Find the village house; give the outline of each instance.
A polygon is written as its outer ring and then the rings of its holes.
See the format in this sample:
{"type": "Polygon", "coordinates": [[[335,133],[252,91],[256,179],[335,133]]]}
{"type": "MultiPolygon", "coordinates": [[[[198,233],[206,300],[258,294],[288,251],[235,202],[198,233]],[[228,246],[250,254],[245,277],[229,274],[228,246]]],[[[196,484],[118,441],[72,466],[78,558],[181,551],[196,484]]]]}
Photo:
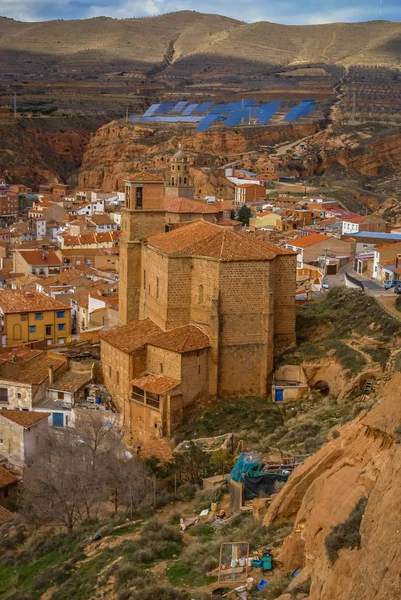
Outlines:
{"type": "Polygon", "coordinates": [[[350,259],[352,252],[352,247],[350,242],[331,236],[318,233],[312,233],[301,237],[297,238],[288,242],[285,247],[297,252],[297,264],[300,269],[306,264],[310,265],[327,266],[326,274],[335,274],[340,266],[347,263],[350,259]],[[339,259],[334,261],[330,259],[339,259]]]}
{"type": "Polygon", "coordinates": [[[14,219],[18,217],[19,211],[19,195],[15,192],[10,189],[6,188],[0,188],[0,218],[10,219],[10,218],[14,219]]]}
{"type": "Polygon", "coordinates": [[[386,233],[386,221],[381,217],[377,215],[372,214],[370,215],[364,215],[366,216],[359,215],[352,218],[347,219],[343,219],[342,224],[342,235],[348,235],[352,236],[354,233],[365,232],[379,232],[386,233]]]}
{"type": "Polygon", "coordinates": [[[47,228],[46,223],[46,219],[42,217],[36,216],[29,218],[29,227],[31,230],[35,238],[40,239],[41,239],[46,236],[47,228]]]}
{"type": "Polygon", "coordinates": [[[97,213],[104,213],[105,207],[105,203],[104,199],[100,199],[93,202],[86,203],[80,206],[75,208],[74,212],[79,215],[84,215],[91,216],[97,213]]]}
{"type": "Polygon", "coordinates": [[[166,231],[172,229],[174,225],[202,219],[212,223],[216,223],[219,213],[219,209],[210,204],[195,200],[178,197],[166,197],[164,200],[164,206],[166,213],[166,231]]]}
{"type": "Polygon", "coordinates": [[[0,293],[0,318],[2,342],[2,346],[12,346],[41,341],[45,341],[48,345],[68,343],[71,331],[70,308],[58,301],[34,291],[26,291],[2,289],[0,293]]]}
{"type": "Polygon", "coordinates": [[[38,440],[43,433],[47,430],[49,413],[21,410],[2,410],[0,413],[0,454],[6,457],[8,463],[15,469],[22,469],[29,459],[35,452],[38,440]]]}
{"type": "Polygon", "coordinates": [[[121,327],[101,334],[101,353],[105,385],[123,416],[125,426],[133,438],[148,439],[171,432],[185,420],[196,403],[217,397],[242,396],[261,396],[268,393],[272,372],[273,355],[295,342],[296,256],[293,252],[203,220],[199,220],[165,233],[166,219],[164,185],[158,176],[141,173],[126,181],[126,208],[123,213],[120,249],[119,316],[121,327]],[[122,348],[119,340],[129,340],[122,348]]]}
{"type": "Polygon", "coordinates": [[[239,208],[245,204],[266,199],[266,190],[264,186],[258,184],[252,183],[246,183],[235,186],[235,192],[234,205],[239,208]]]}
{"type": "Polygon", "coordinates": [[[13,252],[13,272],[27,276],[36,275],[47,277],[61,272],[62,268],[62,262],[55,252],[47,250],[31,249],[18,249],[13,252]]]}
{"type": "Polygon", "coordinates": [[[283,224],[281,215],[277,213],[268,211],[264,211],[260,212],[257,212],[255,217],[252,217],[249,222],[249,227],[250,231],[254,231],[258,229],[265,229],[270,230],[274,229],[280,231],[283,229],[283,224]]]}
{"type": "Polygon", "coordinates": [[[19,479],[9,471],[5,467],[0,465],[0,527],[2,523],[1,520],[1,508],[9,509],[16,505],[17,501],[17,494],[19,479]]]}
{"type": "Polygon", "coordinates": [[[114,247],[118,242],[120,236],[120,232],[115,230],[101,233],[85,233],[77,235],[71,235],[68,233],[63,233],[57,236],[61,249],[85,249],[108,248],[114,247]]]}

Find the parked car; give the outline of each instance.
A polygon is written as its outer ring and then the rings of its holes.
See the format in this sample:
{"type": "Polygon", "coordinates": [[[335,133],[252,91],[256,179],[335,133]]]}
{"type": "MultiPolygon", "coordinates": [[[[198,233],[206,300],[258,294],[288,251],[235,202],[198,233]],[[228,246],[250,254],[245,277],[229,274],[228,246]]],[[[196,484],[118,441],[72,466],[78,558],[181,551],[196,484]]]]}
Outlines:
{"type": "Polygon", "coordinates": [[[399,294],[401,294],[401,282],[396,282],[396,285],[394,287],[394,293],[399,294]]]}
{"type": "Polygon", "coordinates": [[[393,280],[388,280],[384,282],[384,287],[387,291],[388,290],[395,286],[398,282],[393,280]]]}

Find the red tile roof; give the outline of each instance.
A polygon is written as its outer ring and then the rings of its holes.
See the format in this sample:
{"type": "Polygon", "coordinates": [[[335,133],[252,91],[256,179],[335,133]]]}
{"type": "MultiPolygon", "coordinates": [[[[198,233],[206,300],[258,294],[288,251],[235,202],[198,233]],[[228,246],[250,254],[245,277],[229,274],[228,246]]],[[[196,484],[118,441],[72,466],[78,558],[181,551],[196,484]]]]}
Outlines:
{"type": "Polygon", "coordinates": [[[38,266],[61,266],[61,260],[55,253],[51,251],[31,250],[24,250],[19,252],[21,256],[29,265],[38,266]]]}
{"type": "Polygon", "coordinates": [[[129,181],[142,182],[164,182],[163,176],[155,174],[146,172],[145,171],[141,171],[141,172],[136,173],[129,177],[130,178],[125,181],[131,182],[129,181]]]}
{"type": "Polygon", "coordinates": [[[57,301],[50,297],[39,293],[33,290],[20,290],[0,289],[0,308],[4,314],[18,313],[22,312],[26,313],[31,312],[38,312],[56,310],[70,311],[69,307],[62,303],[57,301]]]}
{"type": "Polygon", "coordinates": [[[139,321],[135,321],[121,327],[114,328],[100,334],[100,338],[127,353],[131,353],[150,341],[153,335],[163,332],[158,326],[149,319],[139,321]]]}
{"type": "Polygon", "coordinates": [[[209,338],[201,329],[201,328],[194,325],[186,325],[188,326],[179,327],[153,336],[149,343],[154,346],[180,353],[184,353],[198,350],[206,348],[210,346],[210,342],[209,338]]]}
{"type": "Polygon", "coordinates": [[[250,261],[271,260],[278,254],[284,253],[279,248],[247,235],[204,221],[196,221],[167,233],[152,237],[148,240],[148,244],[171,256],[202,256],[223,261],[250,261]]]}
{"type": "Polygon", "coordinates": [[[206,203],[181,197],[165,197],[164,202],[164,207],[166,211],[171,213],[212,214],[216,214],[220,211],[215,207],[206,203]]]}
{"type": "Polygon", "coordinates": [[[0,488],[2,488],[16,483],[20,480],[9,471],[7,469],[0,465],[0,488]]]}
{"type": "Polygon", "coordinates": [[[28,428],[46,419],[50,416],[50,413],[44,412],[29,411],[21,410],[10,410],[4,409],[0,411],[0,417],[3,417],[17,424],[24,428],[28,428]]]}
{"type": "Polygon", "coordinates": [[[0,526],[5,524],[11,521],[15,518],[15,515],[2,506],[0,504],[0,526]]]}
{"type": "Polygon", "coordinates": [[[144,375],[135,379],[131,381],[132,385],[133,385],[143,390],[151,392],[157,394],[162,394],[178,386],[180,381],[170,378],[164,376],[160,376],[149,374],[144,374],[144,375]]]}
{"type": "Polygon", "coordinates": [[[315,234],[310,234],[303,237],[292,240],[287,245],[299,248],[306,248],[321,242],[332,238],[332,236],[328,236],[317,233],[313,233],[315,234]]]}

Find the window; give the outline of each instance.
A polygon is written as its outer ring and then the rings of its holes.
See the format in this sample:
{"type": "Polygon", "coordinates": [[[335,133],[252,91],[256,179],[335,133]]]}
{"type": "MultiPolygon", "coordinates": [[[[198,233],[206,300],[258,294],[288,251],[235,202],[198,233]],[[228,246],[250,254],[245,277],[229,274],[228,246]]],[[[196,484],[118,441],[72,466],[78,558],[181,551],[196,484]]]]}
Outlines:
{"type": "Polygon", "coordinates": [[[110,378],[112,374],[112,370],[110,364],[108,370],[109,376],[110,378]]]}
{"type": "Polygon", "coordinates": [[[35,333],[36,331],[36,326],[29,326],[29,332],[31,333],[35,333]]]}
{"type": "Polygon", "coordinates": [[[143,205],[143,188],[141,187],[137,187],[136,190],[136,208],[138,209],[142,209],[143,205]]]}
{"type": "Polygon", "coordinates": [[[0,388],[0,402],[8,402],[8,389],[6,388],[0,388]]]}
{"type": "Polygon", "coordinates": [[[63,311],[57,311],[57,318],[64,318],[65,312],[63,311]]]}
{"type": "Polygon", "coordinates": [[[65,395],[64,392],[59,391],[58,394],[58,399],[60,400],[64,400],[65,395]]]}
{"type": "Polygon", "coordinates": [[[3,439],[0,439],[0,445],[3,445],[3,439]]]}
{"type": "Polygon", "coordinates": [[[52,335],[52,325],[46,325],[45,331],[45,335],[48,336],[52,335]]]}
{"type": "Polygon", "coordinates": [[[160,278],[156,277],[156,298],[160,297],[159,296],[159,279],[160,278]]]}
{"type": "Polygon", "coordinates": [[[199,285],[198,298],[198,303],[201,304],[203,303],[203,285],[199,285]]]}
{"type": "Polygon", "coordinates": [[[146,270],[144,270],[143,275],[143,289],[146,290],[146,270]]]}
{"type": "Polygon", "coordinates": [[[132,393],[131,395],[132,399],[137,401],[138,402],[144,403],[144,390],[141,389],[135,386],[132,386],[132,393]]]}
{"type": "Polygon", "coordinates": [[[17,393],[17,398],[20,399],[22,398],[22,394],[21,393],[17,393]]]}
{"type": "Polygon", "coordinates": [[[156,394],[151,392],[146,392],[146,404],[153,407],[154,408],[159,409],[160,404],[160,400],[159,395],[156,394]]]}
{"type": "Polygon", "coordinates": [[[20,315],[21,321],[27,321],[28,316],[27,313],[22,314],[20,315]]]}
{"type": "Polygon", "coordinates": [[[43,317],[43,313],[35,313],[35,320],[41,320],[43,317]]]}
{"type": "Polygon", "coordinates": [[[8,487],[5,487],[4,492],[3,494],[4,498],[8,498],[9,494],[9,490],[8,487]]]}
{"type": "Polygon", "coordinates": [[[116,375],[116,381],[118,385],[119,382],[119,373],[117,370],[116,375]]]}
{"type": "Polygon", "coordinates": [[[160,372],[162,375],[163,371],[163,365],[164,364],[160,363],[160,372]]]}
{"type": "Polygon", "coordinates": [[[58,331],[64,331],[65,329],[65,324],[58,324],[58,331]]]}

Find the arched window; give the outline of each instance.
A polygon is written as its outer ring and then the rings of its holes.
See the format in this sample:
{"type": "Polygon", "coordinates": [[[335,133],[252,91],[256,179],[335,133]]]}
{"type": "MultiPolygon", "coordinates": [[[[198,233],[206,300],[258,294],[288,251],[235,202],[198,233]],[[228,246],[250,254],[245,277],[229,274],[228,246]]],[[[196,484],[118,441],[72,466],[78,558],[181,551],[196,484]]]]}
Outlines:
{"type": "Polygon", "coordinates": [[[203,285],[199,285],[198,296],[198,303],[201,304],[203,303],[203,285]]]}
{"type": "Polygon", "coordinates": [[[175,181],[173,176],[171,179],[171,185],[175,186],[173,185],[175,185],[175,181]]]}
{"type": "Polygon", "coordinates": [[[13,331],[13,336],[15,340],[20,340],[22,336],[21,335],[21,325],[19,324],[14,324],[13,331]]]}
{"type": "Polygon", "coordinates": [[[188,178],[184,177],[184,184],[187,184],[187,179],[188,178]]]}

